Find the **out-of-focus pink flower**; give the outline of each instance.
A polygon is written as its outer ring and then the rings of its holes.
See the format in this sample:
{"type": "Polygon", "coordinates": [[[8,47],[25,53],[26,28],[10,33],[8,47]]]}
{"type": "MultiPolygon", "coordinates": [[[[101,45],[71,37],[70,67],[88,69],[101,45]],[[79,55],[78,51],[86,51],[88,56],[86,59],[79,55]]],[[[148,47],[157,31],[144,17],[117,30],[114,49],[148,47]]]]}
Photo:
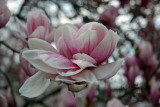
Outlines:
{"type": "Polygon", "coordinates": [[[11,14],[7,6],[6,7],[7,0],[0,0],[0,28],[4,27],[9,20],[9,17],[10,19],[11,14]]]}
{"type": "Polygon", "coordinates": [[[84,88],[88,83],[92,83],[98,80],[104,80],[109,78],[115,75],[120,68],[122,64],[123,60],[119,60],[115,62],[104,64],[102,65],[101,63],[107,60],[111,55],[116,47],[118,40],[117,33],[113,32],[112,30],[108,30],[106,27],[99,23],[95,22],[91,22],[84,25],[78,30],[74,25],[68,24],[61,26],[57,29],[55,34],[54,39],[57,49],[57,50],[47,42],[40,39],[33,38],[29,40],[29,46],[30,50],[26,50],[22,52],[22,56],[39,71],[34,75],[28,79],[26,81],[20,89],[20,93],[25,96],[30,97],[35,97],[41,94],[48,87],[50,83],[50,79],[55,81],[64,83],[68,85],[70,91],[78,92],[84,88]]]}
{"type": "Polygon", "coordinates": [[[55,30],[53,29],[52,31],[50,21],[46,15],[44,14],[43,13],[43,12],[36,10],[38,11],[33,11],[28,14],[27,17],[27,29],[24,29],[25,33],[26,33],[27,39],[32,38],[38,38],[44,40],[46,40],[48,42],[53,42],[53,40],[54,36],[53,38],[54,32],[55,30]]]}
{"type": "Polygon", "coordinates": [[[138,45],[139,57],[139,58],[145,62],[145,63],[149,61],[147,60],[150,60],[152,57],[153,52],[152,47],[152,46],[149,42],[145,41],[141,41],[138,45]],[[147,52],[146,53],[146,51],[147,51],[147,52]]]}
{"type": "Polygon", "coordinates": [[[61,93],[60,94],[59,99],[60,103],[60,107],[78,107],[78,98],[77,98],[73,96],[72,92],[68,91],[67,89],[63,89],[61,93]]]}
{"type": "Polygon", "coordinates": [[[100,17],[99,21],[105,25],[105,26],[109,26],[114,24],[116,19],[119,14],[118,12],[118,8],[113,7],[109,7],[110,8],[106,8],[104,11],[100,16],[100,17]]]}
{"type": "Polygon", "coordinates": [[[117,99],[113,99],[108,102],[106,107],[125,107],[121,102],[121,101],[117,99]]]}
{"type": "Polygon", "coordinates": [[[107,82],[106,94],[108,98],[111,98],[112,94],[112,89],[110,83],[111,82],[107,82]]]}
{"type": "Polygon", "coordinates": [[[135,82],[135,78],[140,74],[140,70],[138,65],[137,64],[136,59],[133,55],[133,57],[128,57],[128,55],[125,59],[125,64],[124,68],[125,70],[125,74],[123,74],[127,77],[129,84],[130,88],[133,89],[135,88],[135,84],[134,84],[135,82]]]}
{"type": "Polygon", "coordinates": [[[96,84],[92,84],[92,86],[91,84],[87,91],[86,96],[86,105],[87,107],[90,106],[94,106],[94,102],[95,96],[97,85],[96,84]]]}
{"type": "Polygon", "coordinates": [[[0,95],[0,103],[1,107],[8,107],[6,98],[4,97],[6,96],[0,95]]]}
{"type": "Polygon", "coordinates": [[[152,103],[155,107],[158,107],[160,105],[159,102],[160,96],[160,92],[158,86],[156,82],[156,78],[154,77],[153,77],[150,82],[150,88],[151,86],[150,92],[152,103]]]}
{"type": "Polygon", "coordinates": [[[137,53],[136,58],[137,56],[137,61],[138,65],[141,69],[146,68],[144,73],[144,77],[148,77],[153,73],[156,68],[158,63],[157,60],[153,54],[152,46],[149,42],[145,41],[141,41],[138,45],[137,53]]]}

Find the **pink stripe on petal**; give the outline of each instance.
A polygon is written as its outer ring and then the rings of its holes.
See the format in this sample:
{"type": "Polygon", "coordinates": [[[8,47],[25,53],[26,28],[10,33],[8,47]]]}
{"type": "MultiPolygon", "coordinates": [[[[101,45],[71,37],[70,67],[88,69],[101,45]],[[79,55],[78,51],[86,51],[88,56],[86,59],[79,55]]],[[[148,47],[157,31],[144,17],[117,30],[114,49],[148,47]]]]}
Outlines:
{"type": "Polygon", "coordinates": [[[67,58],[61,55],[57,54],[53,52],[47,51],[43,51],[45,52],[41,52],[39,55],[41,60],[48,65],[55,68],[60,69],[70,69],[77,68],[77,66],[67,58]]]}

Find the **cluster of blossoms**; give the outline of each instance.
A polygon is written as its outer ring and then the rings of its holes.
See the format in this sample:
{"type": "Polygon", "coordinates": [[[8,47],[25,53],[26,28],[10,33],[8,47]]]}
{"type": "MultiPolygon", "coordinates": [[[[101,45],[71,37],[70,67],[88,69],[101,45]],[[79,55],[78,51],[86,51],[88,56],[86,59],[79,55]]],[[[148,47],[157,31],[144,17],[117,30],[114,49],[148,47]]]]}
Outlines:
{"type": "Polygon", "coordinates": [[[149,42],[145,41],[142,41],[137,45],[135,55],[131,57],[128,57],[128,55],[125,59],[125,65],[124,67],[125,71],[124,75],[125,75],[128,81],[130,89],[134,90],[136,88],[135,85],[135,81],[136,77],[141,75],[143,77],[144,83],[142,84],[142,88],[143,87],[141,91],[142,91],[142,97],[144,98],[143,94],[145,91],[145,96],[149,95],[151,100],[152,100],[153,105],[157,107],[159,104],[160,92],[158,86],[158,82],[157,84],[156,79],[158,75],[158,71],[157,66],[158,66],[158,62],[153,53],[152,46],[149,42]],[[146,82],[149,81],[151,82],[146,82]],[[150,87],[149,89],[147,88],[150,87]]]}
{"type": "Polygon", "coordinates": [[[48,18],[40,11],[35,11],[37,12],[32,12],[28,14],[27,21],[27,29],[24,29],[26,36],[28,49],[23,50],[21,54],[22,62],[26,60],[28,62],[24,62],[28,68],[22,67],[24,71],[28,73],[31,68],[36,73],[30,73],[33,75],[27,79],[19,90],[22,95],[28,97],[35,97],[43,93],[50,84],[51,80],[59,83],[63,83],[67,84],[69,90],[73,92],[77,92],[81,90],[86,87],[88,83],[93,83],[99,80],[104,80],[109,78],[115,75],[120,68],[122,64],[123,60],[119,60],[115,62],[108,63],[108,59],[112,54],[116,46],[118,41],[118,37],[116,33],[111,30],[109,30],[101,24],[96,22],[92,22],[85,24],[78,29],[74,25],[68,24],[63,25],[59,26],[56,30],[51,31],[51,26],[48,18]],[[54,41],[56,47],[54,48],[50,43],[54,41]]]}

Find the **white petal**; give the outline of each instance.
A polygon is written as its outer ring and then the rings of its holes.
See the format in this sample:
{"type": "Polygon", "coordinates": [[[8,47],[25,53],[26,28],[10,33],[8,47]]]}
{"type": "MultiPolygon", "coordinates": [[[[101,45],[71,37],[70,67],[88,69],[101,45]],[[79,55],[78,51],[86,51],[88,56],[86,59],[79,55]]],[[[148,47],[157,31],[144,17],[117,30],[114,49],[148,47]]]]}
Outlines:
{"type": "Polygon", "coordinates": [[[47,42],[43,40],[35,38],[32,38],[28,40],[29,48],[32,49],[38,49],[42,50],[51,51],[57,53],[57,52],[54,48],[53,46],[52,46],[47,42]]]}
{"type": "Polygon", "coordinates": [[[97,80],[94,74],[89,70],[85,70],[73,76],[71,76],[71,78],[79,82],[83,82],[92,83],[96,82],[97,80]]]}
{"type": "Polygon", "coordinates": [[[52,74],[57,74],[56,69],[52,67],[49,66],[41,60],[40,61],[39,54],[41,52],[43,52],[43,50],[26,50],[22,52],[22,57],[24,58],[31,64],[38,69],[44,72],[52,74]]]}
{"type": "Polygon", "coordinates": [[[108,79],[109,78],[115,75],[120,68],[124,60],[122,59],[120,60],[119,60],[115,62],[103,65],[101,65],[92,70],[92,71],[95,75],[97,79],[102,80],[108,79]]]}
{"type": "Polygon", "coordinates": [[[70,76],[63,76],[59,75],[57,76],[56,76],[55,80],[61,82],[68,84],[72,84],[76,82],[77,81],[73,80],[70,76]]]}
{"type": "Polygon", "coordinates": [[[88,67],[97,67],[91,63],[87,61],[81,60],[72,60],[72,62],[76,64],[82,69],[84,69],[88,67]]]}
{"type": "Polygon", "coordinates": [[[36,97],[40,95],[46,90],[50,83],[50,79],[46,79],[44,74],[40,72],[37,72],[37,73],[32,76],[33,77],[28,78],[19,90],[20,94],[26,97],[27,97],[31,98],[36,97]]]}

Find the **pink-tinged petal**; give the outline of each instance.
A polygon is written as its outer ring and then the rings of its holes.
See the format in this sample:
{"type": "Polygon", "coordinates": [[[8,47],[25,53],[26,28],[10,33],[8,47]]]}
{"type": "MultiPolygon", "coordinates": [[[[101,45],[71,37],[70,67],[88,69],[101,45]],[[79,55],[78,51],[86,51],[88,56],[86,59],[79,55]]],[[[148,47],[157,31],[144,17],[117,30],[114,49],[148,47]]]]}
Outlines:
{"type": "Polygon", "coordinates": [[[29,48],[32,49],[38,49],[42,50],[51,51],[57,53],[57,52],[54,48],[53,46],[52,46],[47,42],[43,40],[35,38],[32,38],[28,40],[29,48]]]}
{"type": "Polygon", "coordinates": [[[57,29],[55,33],[54,40],[58,49],[59,49],[58,45],[56,41],[57,41],[61,38],[59,37],[62,37],[66,45],[72,54],[72,55],[78,53],[78,51],[75,45],[75,40],[74,40],[76,37],[76,30],[72,27],[71,26],[71,25],[66,24],[62,26],[61,26],[57,29]]]}
{"type": "Polygon", "coordinates": [[[33,49],[35,50],[27,50],[22,53],[22,56],[27,60],[34,66],[38,69],[40,69],[45,72],[46,71],[47,73],[54,73],[56,71],[48,72],[47,71],[50,70],[48,71],[55,69],[53,68],[60,69],[70,69],[77,68],[77,66],[68,59],[67,58],[63,56],[50,51],[39,50],[33,49]],[[48,66],[50,69],[47,69],[48,66]]]}
{"type": "Polygon", "coordinates": [[[0,7],[0,28],[4,27],[7,23],[9,20],[11,16],[11,14],[7,6],[5,5],[2,7],[0,7]]]}
{"type": "Polygon", "coordinates": [[[49,35],[48,34],[45,38],[46,41],[50,43],[54,41],[54,36],[56,29],[53,28],[49,35]]]}
{"type": "Polygon", "coordinates": [[[82,69],[84,69],[88,67],[97,67],[91,63],[87,61],[81,60],[72,60],[72,62],[76,64],[82,69]]]}
{"type": "Polygon", "coordinates": [[[49,34],[49,33],[51,30],[51,25],[49,20],[45,14],[44,14],[40,11],[33,11],[29,13],[27,17],[27,28],[29,36],[33,31],[34,33],[34,31],[37,27],[42,26],[44,27],[47,34],[49,34]]]}
{"type": "Polygon", "coordinates": [[[117,73],[121,66],[124,60],[122,59],[118,60],[118,61],[103,65],[101,65],[93,69],[92,71],[95,75],[97,79],[102,80],[108,79],[109,78],[113,76],[117,73]]]}
{"type": "Polygon", "coordinates": [[[96,82],[97,80],[94,74],[89,70],[83,70],[83,71],[75,75],[71,76],[71,78],[79,82],[83,82],[92,83],[96,82]]]}
{"type": "Polygon", "coordinates": [[[60,54],[65,56],[70,59],[72,58],[72,56],[71,52],[67,46],[66,45],[64,41],[63,37],[60,37],[58,41],[57,40],[57,45],[56,45],[58,48],[60,54]]]}
{"type": "Polygon", "coordinates": [[[57,73],[62,76],[71,76],[76,74],[82,71],[83,69],[76,68],[74,69],[69,69],[57,70],[57,73]]]}
{"type": "Polygon", "coordinates": [[[56,75],[55,81],[62,82],[68,84],[73,84],[77,81],[73,80],[70,76],[64,76],[58,75],[57,77],[56,75]]]}
{"type": "Polygon", "coordinates": [[[45,40],[46,34],[45,28],[43,26],[39,26],[33,31],[34,32],[30,34],[29,38],[38,38],[44,40],[45,40]]]}
{"type": "Polygon", "coordinates": [[[91,57],[86,54],[82,53],[76,53],[78,54],[74,54],[72,58],[76,60],[80,60],[87,61],[95,65],[97,64],[96,60],[95,59],[91,57]]]}
{"type": "Polygon", "coordinates": [[[106,107],[126,107],[122,104],[123,103],[119,101],[121,100],[116,99],[112,99],[112,100],[108,102],[106,107]]]}
{"type": "Polygon", "coordinates": [[[44,72],[52,74],[57,74],[56,69],[52,67],[51,67],[41,60],[41,59],[39,55],[40,52],[45,52],[41,50],[26,50],[22,52],[22,57],[24,58],[37,69],[38,69],[44,72]]]}
{"type": "Polygon", "coordinates": [[[50,83],[50,79],[46,79],[45,74],[41,72],[37,72],[37,73],[32,76],[33,77],[28,78],[19,90],[20,94],[26,97],[31,98],[36,97],[42,94],[48,87],[50,83]]]}
{"type": "Polygon", "coordinates": [[[57,73],[62,76],[72,76],[77,74],[84,70],[85,68],[90,67],[97,67],[91,63],[87,61],[79,60],[72,60],[72,62],[78,66],[77,68],[67,69],[65,69],[57,70],[57,73]]]}
{"type": "Polygon", "coordinates": [[[90,30],[86,31],[85,33],[83,33],[77,37],[76,42],[75,43],[77,48],[80,53],[90,54],[97,45],[98,43],[98,38],[96,30],[90,30]]]}
{"type": "Polygon", "coordinates": [[[77,64],[75,64],[67,58],[63,56],[50,51],[43,51],[45,52],[41,52],[39,55],[41,60],[48,65],[55,68],[60,69],[70,69],[79,68],[75,65],[77,64]]]}
{"type": "Polygon", "coordinates": [[[108,31],[108,29],[103,25],[99,23],[95,22],[92,22],[88,23],[82,26],[79,30],[77,34],[79,36],[85,32],[89,30],[95,30],[97,33],[97,38],[98,44],[102,39],[103,41],[103,39],[108,31]]]}
{"type": "Polygon", "coordinates": [[[98,63],[100,63],[104,61],[110,57],[114,50],[117,44],[118,39],[117,34],[110,30],[109,30],[106,36],[105,37],[97,46],[93,51],[90,56],[94,58],[97,62],[98,63]]]}

